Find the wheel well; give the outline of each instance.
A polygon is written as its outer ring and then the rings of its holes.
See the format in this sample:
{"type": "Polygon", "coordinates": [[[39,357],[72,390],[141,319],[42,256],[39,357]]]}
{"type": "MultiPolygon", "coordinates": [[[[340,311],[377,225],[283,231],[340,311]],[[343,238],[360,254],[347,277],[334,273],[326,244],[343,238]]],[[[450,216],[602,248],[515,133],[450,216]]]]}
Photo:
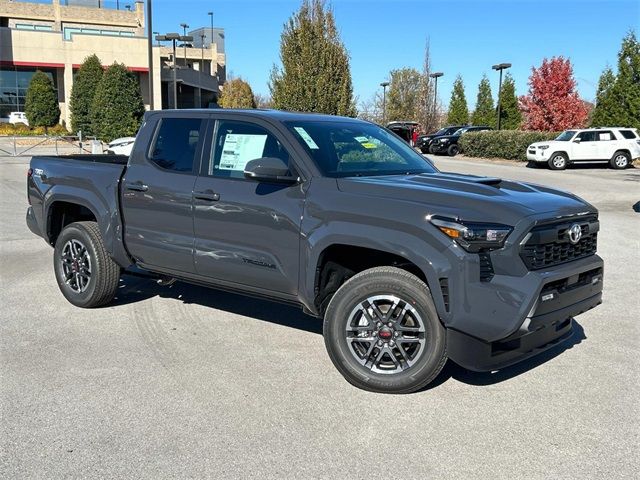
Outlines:
{"type": "Polygon", "coordinates": [[[335,244],[326,248],[321,254],[316,268],[314,289],[315,295],[314,303],[320,315],[324,312],[333,294],[350,278],[360,272],[374,267],[385,266],[394,266],[414,274],[423,281],[428,283],[424,273],[419,267],[404,257],[380,250],[341,244],[335,244]]]}
{"type": "Polygon", "coordinates": [[[619,153],[624,153],[631,157],[631,154],[629,150],[627,149],[619,149],[615,151],[612,158],[616,158],[614,157],[619,153]]]}
{"type": "Polygon", "coordinates": [[[57,201],[50,206],[49,211],[47,229],[48,238],[51,245],[54,245],[59,235],[66,226],[72,223],[80,221],[96,221],[97,219],[91,210],[85,206],[69,202],[57,201]]]}

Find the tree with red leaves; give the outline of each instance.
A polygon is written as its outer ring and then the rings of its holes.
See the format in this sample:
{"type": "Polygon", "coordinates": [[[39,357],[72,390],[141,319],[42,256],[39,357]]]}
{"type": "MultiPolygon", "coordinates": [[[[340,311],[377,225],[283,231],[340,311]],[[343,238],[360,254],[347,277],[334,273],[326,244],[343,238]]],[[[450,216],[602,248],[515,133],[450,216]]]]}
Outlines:
{"type": "Polygon", "coordinates": [[[576,85],[570,60],[562,57],[554,57],[549,60],[545,58],[539,68],[533,67],[529,82],[529,94],[520,98],[521,107],[525,117],[524,128],[528,130],[555,131],[560,131],[571,128],[583,127],[587,122],[588,110],[576,91],[576,85]]]}

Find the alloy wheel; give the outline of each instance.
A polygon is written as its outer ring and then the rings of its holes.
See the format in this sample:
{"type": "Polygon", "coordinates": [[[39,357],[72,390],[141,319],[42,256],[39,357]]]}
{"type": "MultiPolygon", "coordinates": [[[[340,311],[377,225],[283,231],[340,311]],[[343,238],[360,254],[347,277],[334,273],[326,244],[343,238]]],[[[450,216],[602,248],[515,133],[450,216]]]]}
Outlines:
{"type": "Polygon", "coordinates": [[[61,260],[61,265],[65,283],[76,293],[81,293],[87,290],[91,277],[91,259],[88,251],[82,242],[73,239],[66,242],[62,250],[61,260]]]}

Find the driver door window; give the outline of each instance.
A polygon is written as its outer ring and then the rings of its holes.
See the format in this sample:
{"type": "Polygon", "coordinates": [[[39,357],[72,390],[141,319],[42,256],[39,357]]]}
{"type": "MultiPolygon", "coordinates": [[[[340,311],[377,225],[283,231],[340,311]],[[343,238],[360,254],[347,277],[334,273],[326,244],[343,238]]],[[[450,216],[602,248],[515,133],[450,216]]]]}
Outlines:
{"type": "Polygon", "coordinates": [[[215,138],[212,150],[212,160],[209,166],[208,175],[216,177],[244,179],[244,169],[247,163],[253,160],[265,157],[274,157],[282,160],[289,166],[289,154],[279,140],[272,134],[260,126],[242,122],[220,121],[215,138]]]}

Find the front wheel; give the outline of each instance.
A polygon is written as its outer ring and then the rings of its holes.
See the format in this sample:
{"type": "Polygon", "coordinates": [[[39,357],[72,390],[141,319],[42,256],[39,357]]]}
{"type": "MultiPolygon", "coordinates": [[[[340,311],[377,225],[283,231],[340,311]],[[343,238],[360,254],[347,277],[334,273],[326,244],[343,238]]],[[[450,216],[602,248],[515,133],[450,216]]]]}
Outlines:
{"type": "Polygon", "coordinates": [[[357,274],[342,285],[330,301],[324,318],[324,339],[331,360],[348,382],[365,390],[383,393],[411,393],[424,387],[434,380],[446,362],[446,332],[439,319],[428,286],[417,277],[403,270],[393,267],[376,267],[357,274]]]}
{"type": "Polygon", "coordinates": [[[550,169],[555,170],[564,170],[567,166],[567,156],[563,153],[555,153],[548,162],[550,169]]]}
{"type": "Polygon", "coordinates": [[[73,223],[64,228],[56,240],[54,255],[54,268],[57,282],[62,293],[69,302],[78,307],[89,308],[101,306],[110,302],[114,297],[117,291],[120,275],[120,268],[109,256],[104,245],[97,223],[85,221],[73,223]]]}
{"type": "Polygon", "coordinates": [[[611,167],[615,169],[624,169],[628,167],[630,163],[630,155],[625,152],[616,152],[610,162],[611,167]]]}
{"type": "Polygon", "coordinates": [[[450,145],[447,150],[447,154],[452,157],[457,155],[459,153],[459,149],[458,145],[457,145],[453,144],[455,145],[450,145]]]}

